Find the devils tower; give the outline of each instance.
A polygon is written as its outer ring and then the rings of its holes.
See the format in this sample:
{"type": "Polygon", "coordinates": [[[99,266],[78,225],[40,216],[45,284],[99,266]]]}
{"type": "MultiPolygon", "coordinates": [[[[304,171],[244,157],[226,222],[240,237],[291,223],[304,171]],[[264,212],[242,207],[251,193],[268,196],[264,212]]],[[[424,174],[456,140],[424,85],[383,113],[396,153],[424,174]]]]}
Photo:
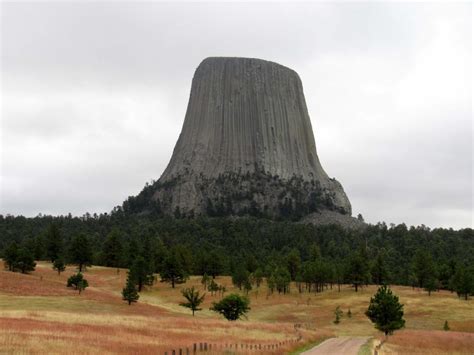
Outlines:
{"type": "Polygon", "coordinates": [[[279,64],[263,60],[250,58],[212,57],[206,59],[199,65],[194,74],[188,106],[182,130],[167,168],[156,183],[147,186],[137,198],[148,206],[154,206],[165,214],[183,216],[209,215],[213,216],[232,215],[249,215],[298,219],[312,212],[327,210],[336,211],[341,214],[351,215],[351,205],[340,183],[327,175],[320,164],[300,78],[296,72],[279,64]]]}

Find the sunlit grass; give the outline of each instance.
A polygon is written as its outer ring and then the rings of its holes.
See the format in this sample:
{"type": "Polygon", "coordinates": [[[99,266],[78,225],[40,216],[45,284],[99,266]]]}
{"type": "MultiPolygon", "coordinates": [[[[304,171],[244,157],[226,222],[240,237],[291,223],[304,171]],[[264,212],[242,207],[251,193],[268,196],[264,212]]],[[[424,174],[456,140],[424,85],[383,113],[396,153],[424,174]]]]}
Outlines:
{"type": "MultiPolygon", "coordinates": [[[[337,286],[317,294],[299,293],[294,284],[290,294],[270,294],[264,285],[250,292],[251,308],[247,318],[236,322],[228,322],[209,309],[213,302],[220,299],[219,295],[212,296],[208,293],[200,311],[193,318],[189,310],[178,305],[182,300],[181,289],[193,286],[203,292],[199,277],[194,277],[174,289],[168,284],[158,282],[141,293],[139,303],[129,306],[121,300],[121,291],[126,279],[126,270],[100,267],[92,267],[86,271],[85,276],[89,281],[90,286],[82,295],[65,287],[67,278],[77,270],[69,265],[66,272],[58,276],[49,263],[40,262],[36,271],[28,276],[0,270],[0,353],[90,353],[94,354],[125,353],[155,354],[175,348],[190,346],[194,343],[207,342],[221,345],[230,344],[269,344],[302,338],[299,342],[286,344],[284,350],[299,349],[332,336],[380,336],[364,313],[377,287],[371,286],[356,293],[352,288],[346,285],[338,292],[337,286]],[[334,325],[334,310],[339,305],[344,313],[340,324],[334,325]],[[349,307],[352,314],[351,318],[346,317],[349,307]]],[[[387,351],[400,351],[404,346],[412,351],[425,343],[410,334],[419,330],[418,337],[429,337],[430,331],[441,329],[446,319],[453,331],[474,332],[474,300],[464,301],[449,292],[434,292],[431,297],[425,292],[397,286],[392,288],[405,306],[406,330],[387,344],[387,351]]],[[[458,340],[461,351],[466,344],[474,345],[474,340],[455,335],[446,343],[455,348],[458,340]]],[[[229,277],[217,277],[216,282],[227,287],[227,294],[240,291],[233,287],[229,277]]]]}

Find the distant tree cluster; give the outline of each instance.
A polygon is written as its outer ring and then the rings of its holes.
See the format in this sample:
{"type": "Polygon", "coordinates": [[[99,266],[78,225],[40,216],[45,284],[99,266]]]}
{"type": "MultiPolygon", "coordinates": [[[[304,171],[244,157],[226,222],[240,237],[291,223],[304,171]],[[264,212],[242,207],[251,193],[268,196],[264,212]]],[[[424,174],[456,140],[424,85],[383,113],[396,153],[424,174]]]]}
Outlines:
{"type": "Polygon", "coordinates": [[[424,226],[407,228],[404,224],[390,226],[380,224],[361,230],[347,230],[335,225],[317,226],[250,218],[212,218],[180,219],[130,216],[117,207],[112,214],[93,215],[87,214],[82,217],[62,216],[58,217],[44,216],[29,218],[0,215],[0,252],[7,269],[26,273],[34,270],[36,260],[50,260],[58,274],[73,265],[82,273],[92,264],[129,269],[128,296],[134,303],[133,284],[139,293],[158,279],[173,287],[186,281],[190,275],[208,275],[204,287],[211,295],[224,293],[218,284],[210,282],[218,275],[230,275],[235,286],[246,293],[259,289],[262,282],[267,282],[270,293],[288,293],[295,284],[297,292],[319,292],[345,284],[351,284],[355,292],[369,284],[391,284],[408,285],[426,290],[428,295],[440,289],[456,292],[460,298],[468,299],[474,292],[474,235],[472,230],[430,229],[424,226]]]}

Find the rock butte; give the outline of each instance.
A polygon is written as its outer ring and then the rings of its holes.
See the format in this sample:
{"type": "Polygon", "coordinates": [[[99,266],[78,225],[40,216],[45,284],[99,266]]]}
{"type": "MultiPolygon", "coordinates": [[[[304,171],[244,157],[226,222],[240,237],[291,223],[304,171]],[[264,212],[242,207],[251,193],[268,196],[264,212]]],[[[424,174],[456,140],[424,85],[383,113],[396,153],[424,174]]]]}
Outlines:
{"type": "Polygon", "coordinates": [[[152,201],[158,201],[163,212],[170,214],[191,215],[207,214],[214,215],[266,215],[271,217],[292,216],[300,217],[315,211],[330,210],[351,216],[351,205],[340,183],[334,179],[329,178],[319,162],[312,128],[304,96],[301,80],[296,72],[279,64],[263,60],[250,58],[212,57],[204,60],[198,67],[194,75],[186,114],[182,130],[167,168],[153,188],[152,201]]]}

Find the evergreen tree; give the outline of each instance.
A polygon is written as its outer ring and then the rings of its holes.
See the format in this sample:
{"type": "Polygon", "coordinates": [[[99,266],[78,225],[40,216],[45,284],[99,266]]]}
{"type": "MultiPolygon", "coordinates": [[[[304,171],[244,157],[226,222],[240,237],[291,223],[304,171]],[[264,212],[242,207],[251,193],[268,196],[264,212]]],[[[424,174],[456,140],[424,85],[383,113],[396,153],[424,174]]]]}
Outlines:
{"type": "Polygon", "coordinates": [[[243,287],[247,295],[251,291],[252,287],[251,283],[248,277],[244,282],[243,285],[243,287]]]}
{"type": "Polygon", "coordinates": [[[83,279],[78,281],[76,289],[78,290],[79,294],[80,294],[89,286],[87,280],[85,279],[83,279]]]}
{"type": "Polygon", "coordinates": [[[403,318],[404,313],[403,310],[403,305],[399,303],[398,297],[392,294],[392,291],[385,284],[378,289],[375,295],[371,298],[369,306],[366,312],[367,317],[374,323],[377,329],[385,333],[386,336],[393,333],[393,331],[403,328],[405,324],[405,320],[403,318]]]}
{"type": "Polygon", "coordinates": [[[340,308],[340,306],[337,306],[335,311],[334,312],[335,318],[334,322],[335,324],[339,324],[340,322],[341,317],[343,316],[343,312],[340,308]]]}
{"type": "Polygon", "coordinates": [[[359,287],[361,287],[369,282],[370,278],[370,274],[369,270],[368,261],[361,252],[356,252],[350,260],[349,264],[348,275],[348,279],[355,288],[356,293],[359,287]]]}
{"type": "MultiPolygon", "coordinates": [[[[81,272],[88,266],[92,265],[92,248],[89,240],[84,234],[79,234],[72,240],[69,252],[71,262],[78,265],[79,272],[81,272]]],[[[56,258],[60,257],[58,255],[56,258]]]]}
{"type": "Polygon", "coordinates": [[[429,296],[431,296],[431,292],[437,290],[438,288],[438,280],[432,275],[425,280],[425,285],[424,287],[427,292],[428,292],[429,296]]]}
{"type": "Polygon", "coordinates": [[[4,251],[4,257],[5,267],[10,271],[14,271],[15,269],[18,257],[18,252],[19,252],[17,243],[15,242],[11,242],[4,251]]]}
{"type": "Polygon", "coordinates": [[[300,269],[301,265],[301,259],[299,251],[296,249],[292,249],[289,253],[286,258],[286,265],[288,270],[290,274],[291,280],[295,280],[296,276],[298,273],[300,269]]]}
{"type": "Polygon", "coordinates": [[[231,294],[218,302],[214,302],[210,309],[215,312],[222,314],[226,319],[230,321],[234,321],[239,319],[247,313],[250,309],[250,302],[247,297],[244,297],[237,294],[231,294]]]}
{"type": "Polygon", "coordinates": [[[122,291],[122,298],[123,300],[128,302],[129,306],[133,302],[137,302],[139,298],[139,296],[136,285],[136,281],[132,279],[132,278],[129,271],[127,278],[126,284],[122,291]]]}
{"type": "Polygon", "coordinates": [[[60,257],[59,257],[54,261],[53,265],[53,269],[57,271],[58,273],[59,276],[61,272],[65,271],[66,267],[64,260],[60,257]]]}
{"type": "Polygon", "coordinates": [[[121,233],[117,228],[113,228],[107,236],[102,248],[102,256],[103,264],[108,267],[113,267],[117,268],[123,266],[123,256],[124,252],[121,237],[121,233]]]}
{"type": "Polygon", "coordinates": [[[416,276],[418,283],[418,287],[423,288],[426,281],[434,276],[436,272],[434,263],[431,254],[425,251],[419,250],[415,255],[413,260],[413,264],[414,272],[416,276]]]}
{"type": "Polygon", "coordinates": [[[450,330],[450,328],[447,320],[446,320],[443,327],[443,330],[448,331],[450,330]]]}
{"type": "Polygon", "coordinates": [[[452,282],[454,290],[455,290],[459,297],[464,297],[465,300],[468,300],[469,296],[474,293],[474,272],[465,268],[464,266],[460,266],[456,272],[453,277],[453,282],[452,282]]]}
{"type": "Polygon", "coordinates": [[[211,293],[211,296],[215,294],[219,289],[219,285],[213,280],[211,278],[211,281],[208,286],[208,291],[212,292],[211,293]]]}
{"type": "Polygon", "coordinates": [[[192,315],[194,316],[195,311],[197,311],[201,310],[200,305],[203,301],[205,297],[205,294],[201,295],[200,294],[194,287],[190,288],[187,288],[183,290],[182,291],[182,295],[186,298],[187,302],[180,303],[180,307],[181,306],[188,308],[192,310],[192,315]]]}
{"type": "Polygon", "coordinates": [[[138,288],[138,292],[141,292],[145,285],[152,286],[154,279],[154,275],[150,271],[149,265],[148,265],[143,257],[139,256],[133,263],[130,269],[129,274],[129,278],[134,281],[138,288]]]}
{"type": "Polygon", "coordinates": [[[374,282],[378,285],[386,284],[388,281],[388,272],[385,260],[385,258],[382,252],[379,252],[372,267],[371,272],[372,278],[374,282]]]}
{"type": "Polygon", "coordinates": [[[240,264],[236,269],[232,275],[232,283],[241,290],[245,282],[248,281],[249,277],[249,273],[248,272],[244,266],[240,264]]]}
{"type": "Polygon", "coordinates": [[[257,268],[253,274],[252,275],[252,279],[255,283],[257,288],[259,288],[262,282],[263,278],[263,272],[261,268],[257,268]]]}
{"type": "Polygon", "coordinates": [[[80,294],[85,288],[89,286],[88,281],[84,278],[82,273],[78,271],[78,273],[73,275],[68,278],[67,283],[67,287],[74,287],[74,289],[78,290],[80,294]]]}
{"type": "Polygon", "coordinates": [[[26,273],[30,271],[34,271],[35,269],[36,264],[34,260],[34,258],[33,251],[24,247],[18,250],[18,254],[17,259],[15,264],[15,268],[18,268],[21,272],[22,273],[26,273]]]}
{"type": "Polygon", "coordinates": [[[47,256],[52,263],[62,254],[63,248],[63,242],[61,233],[56,223],[51,223],[49,226],[45,236],[46,240],[46,252],[47,256]]]}
{"type": "Polygon", "coordinates": [[[221,275],[224,270],[224,263],[222,255],[215,251],[211,251],[208,255],[206,264],[206,271],[214,280],[216,276],[221,275]]]}
{"type": "Polygon", "coordinates": [[[289,293],[289,288],[291,280],[291,276],[288,270],[284,267],[277,267],[272,275],[275,282],[275,287],[279,293],[283,292],[284,294],[289,293]]]}
{"type": "Polygon", "coordinates": [[[181,262],[179,255],[176,252],[172,251],[165,259],[163,263],[161,272],[160,274],[161,278],[161,282],[167,282],[171,283],[173,289],[176,284],[184,283],[188,279],[187,273],[181,262]]]}
{"type": "Polygon", "coordinates": [[[202,284],[204,289],[207,289],[211,279],[210,278],[205,272],[201,280],[201,284],[202,284]]]}

